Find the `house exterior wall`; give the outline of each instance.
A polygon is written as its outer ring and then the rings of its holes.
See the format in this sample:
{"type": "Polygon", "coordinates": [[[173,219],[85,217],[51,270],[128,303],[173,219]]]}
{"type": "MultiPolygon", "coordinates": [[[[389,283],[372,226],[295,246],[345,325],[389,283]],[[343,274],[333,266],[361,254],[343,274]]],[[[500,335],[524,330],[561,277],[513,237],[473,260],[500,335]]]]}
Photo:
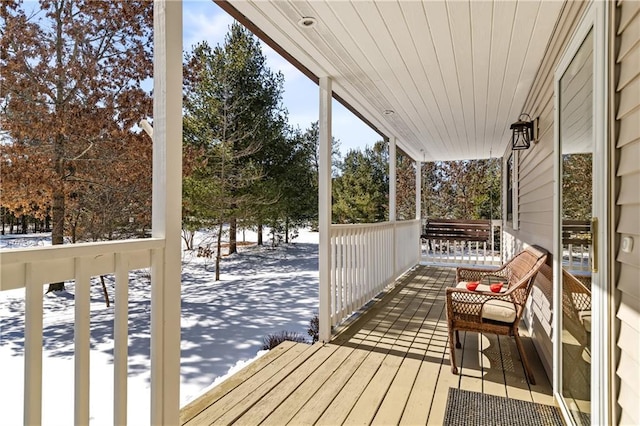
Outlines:
{"type": "MultiPolygon", "coordinates": [[[[527,245],[538,245],[548,250],[553,255],[553,214],[554,178],[554,74],[558,64],[587,6],[588,2],[566,2],[544,58],[523,108],[532,118],[539,117],[538,137],[539,141],[528,150],[520,151],[514,156],[515,170],[513,174],[517,177],[516,192],[513,196],[514,211],[513,220],[504,222],[503,256],[508,259],[527,245]]],[[[538,278],[529,299],[529,308],[525,314],[524,319],[548,376],[551,381],[553,361],[552,326],[552,277],[538,278]]],[[[503,156],[503,175],[506,175],[507,161],[512,152],[509,145],[503,156]]],[[[507,217],[505,207],[503,205],[503,217],[507,217]]]]}
{"type": "Polygon", "coordinates": [[[640,391],[638,387],[638,379],[640,375],[640,161],[640,2],[629,0],[618,2],[615,9],[616,37],[614,50],[617,79],[615,83],[616,96],[615,125],[616,177],[614,196],[616,200],[615,230],[618,244],[615,248],[615,280],[617,305],[614,337],[618,348],[614,357],[614,366],[617,377],[616,386],[619,424],[632,425],[640,424],[640,391]],[[633,238],[633,246],[631,250],[624,250],[622,242],[633,238]]]}

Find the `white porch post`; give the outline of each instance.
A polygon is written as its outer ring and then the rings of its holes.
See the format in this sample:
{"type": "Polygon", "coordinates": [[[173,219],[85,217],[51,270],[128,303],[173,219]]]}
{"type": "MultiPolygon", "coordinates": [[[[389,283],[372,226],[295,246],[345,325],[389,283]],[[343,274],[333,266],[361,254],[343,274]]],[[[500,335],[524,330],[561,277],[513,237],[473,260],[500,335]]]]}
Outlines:
{"type": "Polygon", "coordinates": [[[165,239],[164,249],[154,250],[152,256],[151,291],[151,425],[177,425],[179,421],[180,353],[181,244],[180,235],[181,226],[182,90],[182,0],[155,0],[154,5],[154,45],[153,180],[152,221],[152,237],[165,239]]]}
{"type": "Polygon", "coordinates": [[[319,81],[319,95],[320,99],[319,114],[319,216],[319,340],[327,343],[331,337],[331,250],[330,243],[331,221],[331,142],[332,138],[331,125],[332,80],[328,77],[321,77],[319,81]]]}
{"type": "Polygon", "coordinates": [[[416,160],[416,166],[415,189],[415,202],[416,206],[415,213],[415,219],[420,220],[421,218],[421,174],[422,162],[416,160]]]}
{"type": "Polygon", "coordinates": [[[389,221],[392,225],[392,248],[391,269],[394,280],[398,274],[397,259],[397,253],[396,253],[398,244],[396,240],[396,228],[395,224],[396,220],[396,161],[397,163],[396,154],[396,137],[391,137],[388,142],[389,160],[389,221]]]}
{"type": "Polygon", "coordinates": [[[396,222],[396,137],[391,137],[388,144],[389,148],[389,222],[396,222]]]}
{"type": "MultiPolygon", "coordinates": [[[[421,174],[422,162],[416,160],[416,166],[415,189],[415,219],[420,221],[419,224],[419,232],[422,233],[421,208],[421,185],[421,174]]],[[[418,241],[418,248],[417,246],[418,253],[417,258],[421,259],[422,254],[421,247],[421,239],[419,236],[418,241]]]]}

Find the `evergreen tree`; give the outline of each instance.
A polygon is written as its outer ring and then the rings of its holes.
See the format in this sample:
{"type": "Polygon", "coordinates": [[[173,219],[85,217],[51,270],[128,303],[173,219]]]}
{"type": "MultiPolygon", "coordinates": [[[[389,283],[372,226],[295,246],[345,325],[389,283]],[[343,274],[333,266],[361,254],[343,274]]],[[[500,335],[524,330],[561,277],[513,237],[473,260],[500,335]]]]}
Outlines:
{"type": "Polygon", "coordinates": [[[278,202],[265,207],[266,221],[271,228],[274,237],[283,236],[285,242],[289,242],[290,234],[299,227],[307,224],[317,218],[317,176],[310,164],[310,155],[304,142],[304,135],[298,130],[290,132],[288,136],[282,140],[286,145],[280,150],[281,156],[278,163],[270,168],[272,179],[272,187],[277,188],[278,202]]]}
{"type": "Polygon", "coordinates": [[[250,221],[261,215],[257,212],[263,207],[277,201],[277,193],[270,184],[271,176],[267,171],[274,166],[284,146],[282,140],[286,115],[281,105],[283,77],[281,73],[275,74],[268,69],[258,41],[252,34],[238,23],[233,23],[223,45],[212,48],[205,42],[196,45],[191,53],[186,55],[185,70],[184,116],[183,123],[185,148],[191,153],[194,166],[191,173],[185,177],[184,205],[186,219],[185,226],[193,228],[213,221],[218,228],[218,262],[220,257],[220,242],[224,222],[229,224],[230,253],[236,252],[236,232],[238,220],[250,221]]]}
{"type": "Polygon", "coordinates": [[[423,179],[425,183],[425,189],[422,196],[426,203],[425,217],[452,219],[497,219],[501,217],[500,213],[501,163],[499,159],[490,159],[488,160],[470,160],[424,163],[423,168],[423,179]]]}
{"type": "Polygon", "coordinates": [[[398,148],[396,158],[396,220],[411,220],[415,218],[415,177],[416,175],[415,162],[400,149],[398,148]]]}
{"type": "Polygon", "coordinates": [[[348,152],[342,163],[339,176],[333,179],[333,203],[332,210],[334,223],[370,223],[388,220],[388,190],[389,186],[388,173],[388,151],[386,142],[379,141],[375,143],[373,147],[367,147],[364,152],[357,150],[352,150],[348,152]]]}
{"type": "Polygon", "coordinates": [[[576,153],[563,155],[562,171],[563,175],[562,182],[562,218],[568,220],[590,220],[592,216],[592,176],[592,153],[576,153]]]}

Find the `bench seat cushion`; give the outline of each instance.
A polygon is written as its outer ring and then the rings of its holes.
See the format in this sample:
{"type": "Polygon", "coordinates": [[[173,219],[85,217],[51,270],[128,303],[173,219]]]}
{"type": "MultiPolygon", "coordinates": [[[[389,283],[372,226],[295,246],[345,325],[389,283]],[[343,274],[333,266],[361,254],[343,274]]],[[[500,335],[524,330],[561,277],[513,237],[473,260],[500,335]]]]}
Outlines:
{"type": "Polygon", "coordinates": [[[511,302],[503,300],[490,300],[483,304],[482,314],[482,318],[506,323],[512,323],[516,318],[516,310],[514,304],[511,302]]]}

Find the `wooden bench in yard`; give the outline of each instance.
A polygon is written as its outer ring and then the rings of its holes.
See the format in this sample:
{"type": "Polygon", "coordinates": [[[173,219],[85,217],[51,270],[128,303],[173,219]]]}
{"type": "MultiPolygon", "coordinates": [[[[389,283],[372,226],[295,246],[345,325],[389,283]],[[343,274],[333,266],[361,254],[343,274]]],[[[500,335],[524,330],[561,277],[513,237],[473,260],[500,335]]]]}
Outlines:
{"type": "Polygon", "coordinates": [[[484,242],[489,242],[491,237],[491,221],[487,220],[468,220],[446,219],[428,219],[424,232],[421,237],[428,240],[459,241],[484,242]]]}

